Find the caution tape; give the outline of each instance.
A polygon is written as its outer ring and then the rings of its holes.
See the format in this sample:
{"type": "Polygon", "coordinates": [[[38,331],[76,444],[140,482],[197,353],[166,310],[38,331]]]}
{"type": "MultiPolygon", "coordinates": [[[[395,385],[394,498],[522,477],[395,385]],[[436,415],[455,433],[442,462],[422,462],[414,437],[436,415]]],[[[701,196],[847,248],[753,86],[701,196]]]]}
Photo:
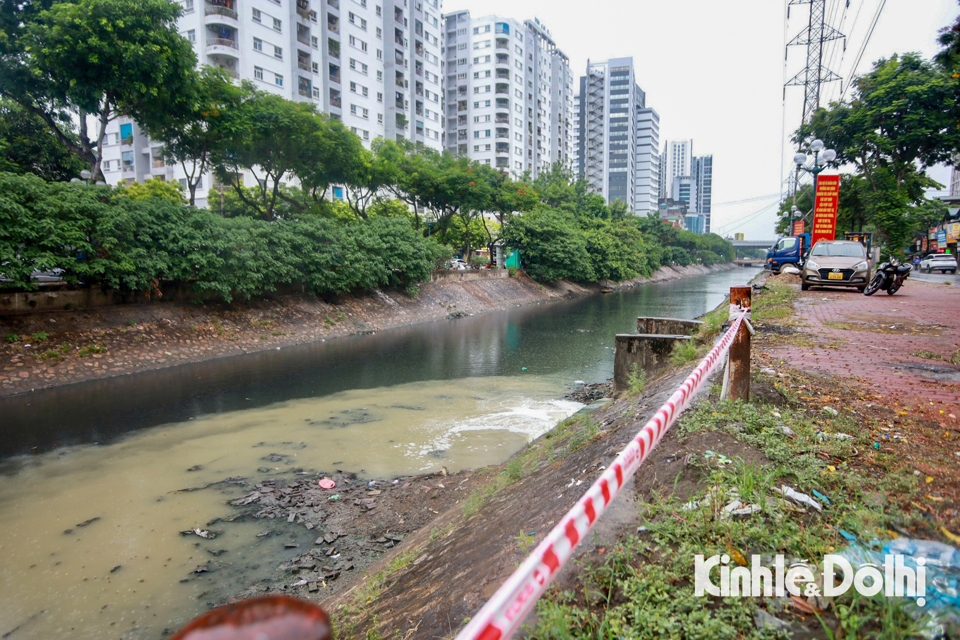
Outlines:
{"type": "Polygon", "coordinates": [[[593,526],[673,424],[705,381],[721,363],[749,312],[732,306],[733,322],[726,333],[684,382],[622,451],[597,480],[459,634],[455,640],[505,640],[511,636],[550,584],[558,571],[571,556],[575,548],[589,533],[593,526]]]}

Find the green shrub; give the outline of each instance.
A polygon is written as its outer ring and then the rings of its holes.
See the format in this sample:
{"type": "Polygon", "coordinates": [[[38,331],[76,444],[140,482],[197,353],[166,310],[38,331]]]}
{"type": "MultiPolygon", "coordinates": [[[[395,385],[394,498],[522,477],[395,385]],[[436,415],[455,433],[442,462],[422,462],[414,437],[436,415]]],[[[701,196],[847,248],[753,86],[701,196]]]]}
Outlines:
{"type": "Polygon", "coordinates": [[[31,337],[32,342],[36,343],[40,343],[46,341],[49,337],[49,333],[41,331],[34,333],[31,337]]]}

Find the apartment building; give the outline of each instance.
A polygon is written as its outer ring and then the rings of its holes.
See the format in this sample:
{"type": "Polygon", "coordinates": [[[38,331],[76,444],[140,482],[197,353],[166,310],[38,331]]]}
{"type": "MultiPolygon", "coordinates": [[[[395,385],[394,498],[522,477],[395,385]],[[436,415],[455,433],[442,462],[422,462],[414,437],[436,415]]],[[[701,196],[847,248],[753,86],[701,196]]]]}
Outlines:
{"type": "Polygon", "coordinates": [[[666,141],[662,157],[662,164],[663,176],[660,182],[660,190],[659,197],[663,199],[680,200],[674,190],[674,182],[676,177],[692,176],[693,148],[693,140],[666,141]]]}
{"type": "Polygon", "coordinates": [[[446,108],[445,149],[507,172],[517,178],[527,173],[533,178],[557,162],[570,170],[573,166],[574,146],[573,77],[567,56],[558,48],[548,30],[536,20],[523,22],[494,15],[474,18],[468,10],[444,15],[445,104],[446,108]]]}
{"type": "MultiPolygon", "coordinates": [[[[183,14],[178,24],[181,34],[193,44],[199,63],[221,68],[234,79],[251,81],[260,90],[270,91],[291,100],[310,102],[344,123],[368,146],[375,138],[406,138],[440,150],[443,137],[441,78],[441,0],[182,0],[183,14]]],[[[132,120],[120,118],[108,127],[102,170],[110,184],[157,179],[186,181],[182,167],[165,165],[162,144],[149,139],[132,120]]],[[[197,191],[197,205],[204,207],[213,176],[204,175],[197,191]]]]}
{"type": "Polygon", "coordinates": [[[704,216],[704,233],[711,233],[712,192],[712,177],[713,155],[706,155],[693,158],[691,169],[696,188],[695,211],[704,216]]]}
{"type": "Polygon", "coordinates": [[[618,58],[605,61],[588,63],[587,74],[580,79],[578,121],[576,127],[579,133],[577,157],[579,175],[585,178],[591,190],[602,195],[610,204],[619,198],[626,203],[630,211],[638,215],[644,215],[657,210],[657,197],[659,173],[659,116],[655,110],[646,107],[646,95],[636,82],[633,58],[618,58]]]}

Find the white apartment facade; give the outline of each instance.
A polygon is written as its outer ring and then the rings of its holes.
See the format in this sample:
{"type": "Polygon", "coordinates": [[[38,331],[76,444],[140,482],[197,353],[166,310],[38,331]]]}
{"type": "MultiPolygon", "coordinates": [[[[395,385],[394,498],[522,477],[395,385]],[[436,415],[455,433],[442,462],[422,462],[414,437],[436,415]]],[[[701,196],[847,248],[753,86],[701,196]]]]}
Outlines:
{"type": "Polygon", "coordinates": [[[577,120],[576,128],[578,132],[577,173],[586,180],[591,191],[601,195],[610,203],[620,199],[626,203],[629,211],[637,215],[646,215],[657,210],[657,198],[659,174],[659,116],[655,110],[646,107],[646,95],[636,82],[633,58],[618,58],[605,61],[588,63],[587,74],[580,79],[577,120]]]}
{"type": "Polygon", "coordinates": [[[519,21],[498,16],[472,17],[469,11],[461,11],[444,16],[445,103],[446,107],[445,148],[450,153],[462,155],[509,173],[516,178],[528,174],[533,178],[556,163],[572,170],[574,149],[573,77],[568,60],[539,21],[519,21]]]}
{"type": "Polygon", "coordinates": [[[692,167],[693,157],[692,153],[694,141],[690,140],[671,141],[665,143],[664,151],[661,157],[663,178],[661,179],[660,198],[679,200],[678,194],[674,190],[675,177],[693,176],[692,167]]]}
{"type": "MultiPolygon", "coordinates": [[[[193,44],[199,63],[222,68],[237,81],[249,80],[258,88],[292,100],[309,102],[340,120],[368,145],[377,138],[406,138],[440,150],[443,135],[441,80],[441,0],[181,0],[184,12],[179,21],[179,32],[193,44]]],[[[120,118],[109,125],[104,150],[103,172],[108,183],[139,182],[153,178],[186,182],[183,167],[164,164],[162,144],[149,139],[132,120],[120,118]]],[[[197,190],[197,206],[204,207],[213,176],[204,174],[197,190]]]]}

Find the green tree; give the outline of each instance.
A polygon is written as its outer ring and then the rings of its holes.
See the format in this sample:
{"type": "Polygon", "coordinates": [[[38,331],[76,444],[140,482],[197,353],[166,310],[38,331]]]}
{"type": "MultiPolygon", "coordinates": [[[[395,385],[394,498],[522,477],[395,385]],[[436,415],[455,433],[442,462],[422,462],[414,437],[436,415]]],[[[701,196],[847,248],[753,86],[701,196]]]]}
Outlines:
{"type": "Polygon", "coordinates": [[[157,178],[153,178],[141,183],[134,183],[117,187],[116,197],[137,201],[153,199],[164,199],[181,205],[186,203],[183,188],[178,182],[166,181],[157,178]]]}
{"type": "Polygon", "coordinates": [[[839,162],[852,166],[862,181],[850,182],[857,197],[847,201],[852,218],[871,220],[888,250],[899,255],[913,237],[918,227],[917,206],[925,203],[924,190],[937,185],[924,174],[926,168],[938,163],[947,162],[960,146],[960,130],[956,123],[960,118],[953,79],[941,69],[912,53],[879,61],[871,72],[857,79],[853,98],[850,103],[836,104],[815,113],[810,123],[798,129],[796,139],[800,141],[814,135],[837,150],[839,162]]]}
{"type": "Polygon", "coordinates": [[[222,144],[213,150],[211,158],[217,178],[224,184],[229,186],[248,209],[264,220],[274,220],[279,202],[287,203],[295,212],[305,209],[304,199],[296,200],[283,188],[297,173],[309,164],[323,125],[323,118],[316,113],[314,104],[292,102],[274,94],[257,90],[250,82],[244,82],[242,99],[238,105],[222,112],[218,125],[223,131],[222,144]],[[245,186],[243,182],[244,172],[252,173],[254,185],[245,186]]]}
{"type": "Polygon", "coordinates": [[[205,65],[194,88],[193,100],[181,118],[164,120],[152,124],[151,137],[164,142],[164,155],[168,163],[180,164],[184,172],[189,204],[195,205],[196,191],[204,174],[211,170],[211,158],[223,145],[227,132],[222,124],[225,114],[238,107],[244,95],[243,90],[232,83],[223,70],[205,65]]]}
{"type": "Polygon", "coordinates": [[[503,236],[508,245],[521,251],[526,270],[534,279],[549,281],[568,279],[580,282],[592,282],[596,279],[586,239],[572,214],[550,209],[539,209],[520,216],[515,216],[503,230],[503,236]]]}
{"type": "MultiPolygon", "coordinates": [[[[69,152],[51,131],[40,117],[27,111],[14,102],[7,100],[0,100],[0,171],[7,171],[15,173],[31,173],[40,177],[47,181],[67,181],[79,177],[86,164],[75,155],[69,152]]],[[[75,140],[76,135],[71,122],[67,120],[59,123],[63,132],[75,140]]]]}
{"type": "Polygon", "coordinates": [[[103,179],[101,168],[103,140],[108,123],[119,115],[128,116],[145,125],[178,118],[184,113],[193,93],[196,60],[192,47],[176,30],[181,8],[168,0],[77,0],[73,2],[26,1],[0,3],[4,36],[0,40],[0,94],[40,118],[66,149],[86,162],[95,179],[103,179]],[[72,113],[79,117],[78,136],[64,125],[72,113]],[[96,123],[90,130],[87,117],[96,123]]]}

